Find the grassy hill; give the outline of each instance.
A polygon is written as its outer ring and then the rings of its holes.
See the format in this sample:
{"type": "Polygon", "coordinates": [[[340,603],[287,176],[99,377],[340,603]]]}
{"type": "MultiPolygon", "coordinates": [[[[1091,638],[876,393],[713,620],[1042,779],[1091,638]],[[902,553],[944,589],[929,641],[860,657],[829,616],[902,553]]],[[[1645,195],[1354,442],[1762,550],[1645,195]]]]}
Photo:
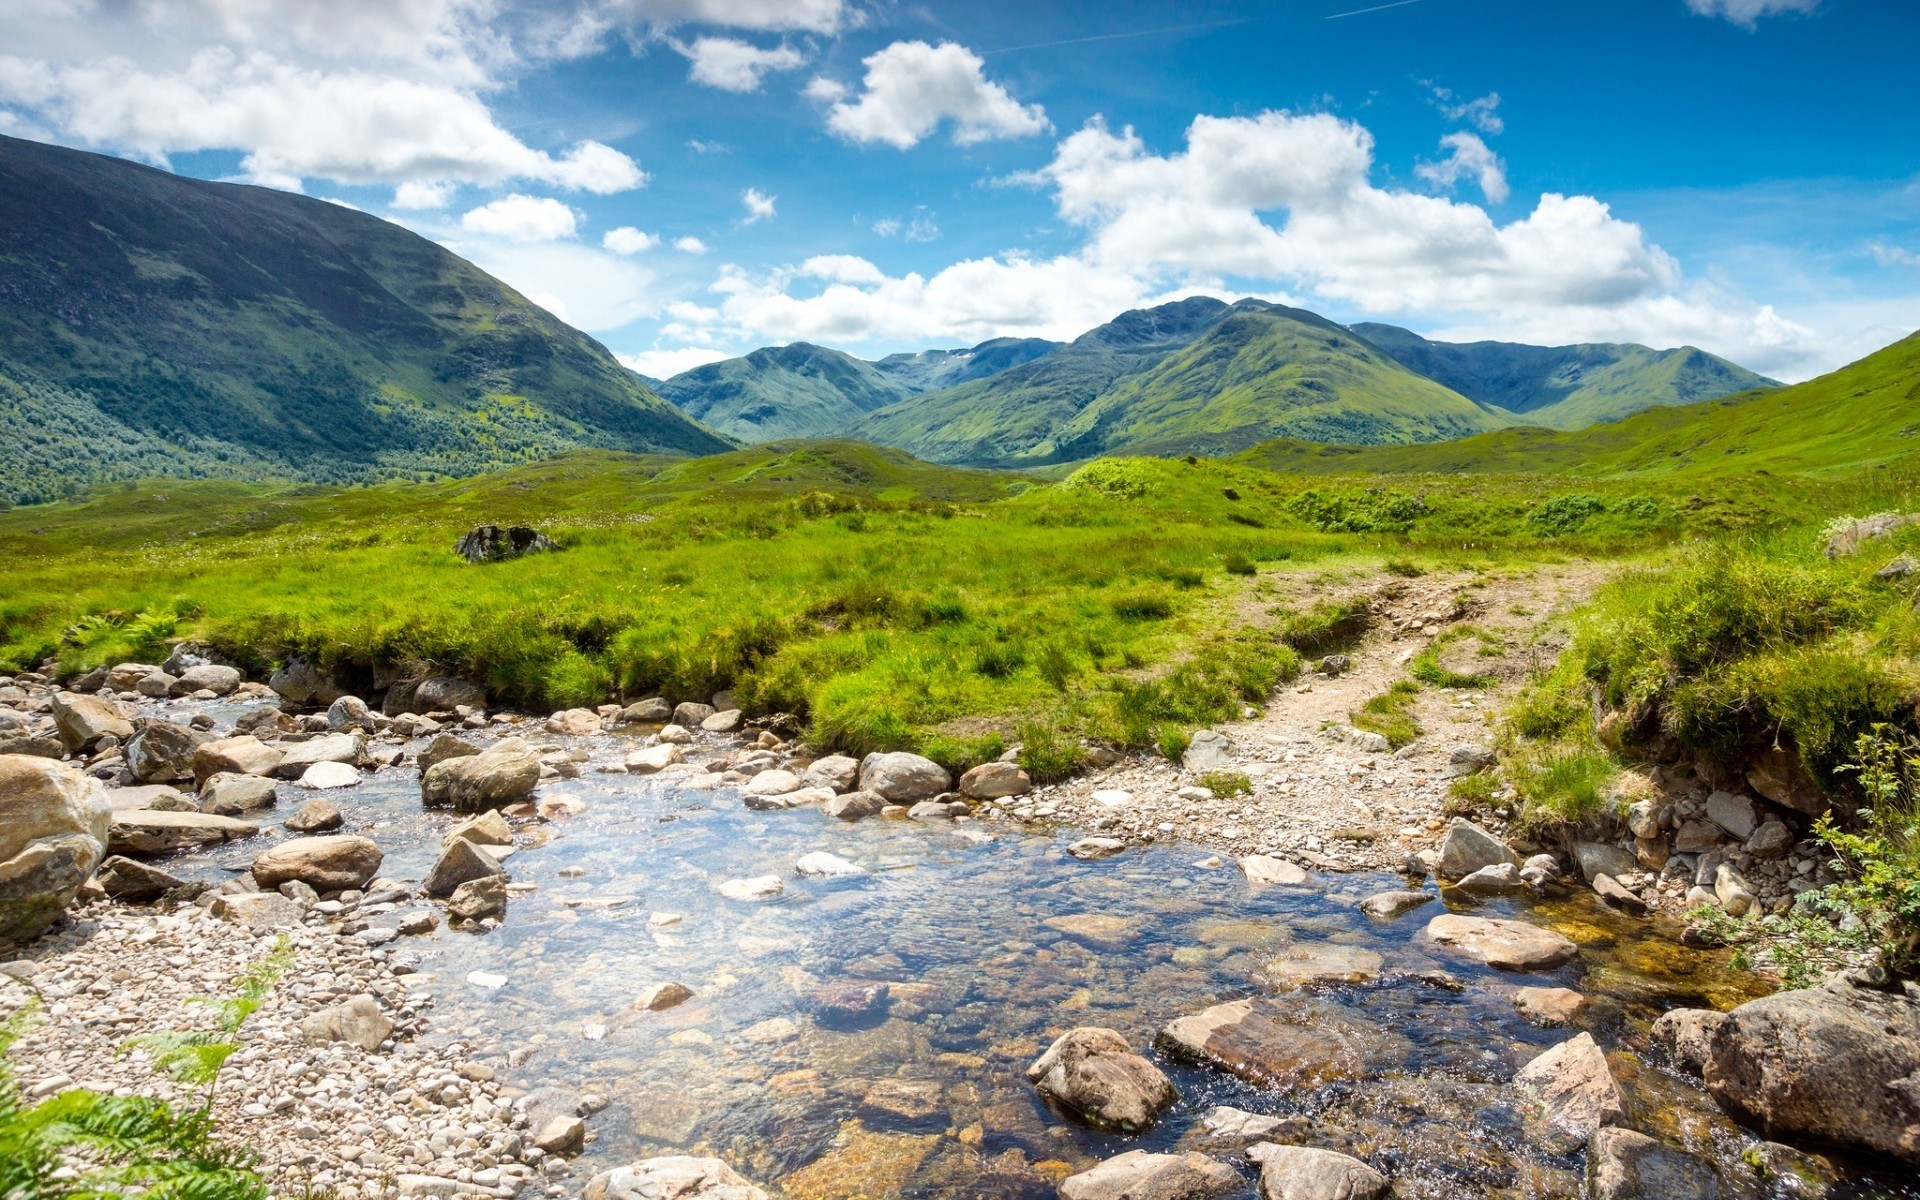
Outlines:
{"type": "Polygon", "coordinates": [[[102,480],[154,473],[343,481],[482,471],[583,446],[690,454],[712,453],[730,444],[663,401],[599,345],[463,260],[398,226],[337,205],[268,189],[187,179],[114,158],[0,136],[0,434],[29,449],[0,456],[0,495],[19,501],[65,495],[102,480]]]}
{"type": "Polygon", "coordinates": [[[851,426],[868,413],[905,398],[913,391],[870,363],[846,353],[806,343],[758,349],[745,356],[693,368],[661,383],[659,393],[694,419],[744,442],[765,442],[784,438],[830,436],[851,426]]]}
{"type": "Polygon", "coordinates": [[[1654,406],[1680,406],[1778,383],[1693,347],[1659,350],[1635,344],[1585,344],[1545,347],[1498,342],[1455,343],[1435,342],[1396,326],[1363,322],[1350,328],[1403,364],[1479,402],[1521,414],[1528,423],[1569,430],[1619,418],[1654,406]]]}

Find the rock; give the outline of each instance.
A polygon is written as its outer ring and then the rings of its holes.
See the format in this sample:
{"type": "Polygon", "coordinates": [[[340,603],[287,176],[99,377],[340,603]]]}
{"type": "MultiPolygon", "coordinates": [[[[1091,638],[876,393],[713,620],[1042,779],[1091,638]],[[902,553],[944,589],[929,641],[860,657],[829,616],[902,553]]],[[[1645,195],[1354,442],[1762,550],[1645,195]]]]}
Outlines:
{"type": "Polygon", "coordinates": [[[1654,838],[1662,835],[1663,827],[1660,818],[1661,805],[1657,801],[1646,799],[1635,802],[1629,806],[1625,818],[1629,831],[1637,838],[1654,838]]]}
{"type": "Polygon", "coordinates": [[[513,830],[504,817],[495,809],[471,817],[454,825],[443,838],[443,844],[458,839],[464,839],[478,846],[510,846],[514,844],[513,830]]]}
{"type": "Polygon", "coordinates": [[[1306,871],[1291,861],[1271,856],[1255,854],[1242,857],[1237,860],[1237,865],[1249,882],[1257,886],[1297,886],[1305,884],[1309,879],[1306,871]]]}
{"type": "Polygon", "coordinates": [[[1519,971],[1547,970],[1571,961],[1579,955],[1579,949],[1572,941],[1553,931],[1519,921],[1471,917],[1453,914],[1444,914],[1431,919],[1426,934],[1437,943],[1496,969],[1519,971]]]}
{"type": "Polygon", "coordinates": [[[1850,556],[1869,541],[1885,537],[1920,520],[1920,514],[1900,514],[1884,513],[1858,520],[1831,534],[1825,548],[1826,556],[1831,559],[1850,556]]]}
{"type": "Polygon", "coordinates": [[[1672,848],[1675,853],[1700,853],[1714,849],[1725,841],[1726,834],[1717,824],[1702,820],[1689,820],[1682,823],[1673,838],[1672,848]]]}
{"type": "Polygon", "coordinates": [[[327,801],[315,799],[307,802],[283,823],[289,831],[302,834],[319,833],[341,828],[345,822],[344,817],[336,806],[327,801]]]}
{"type": "Polygon", "coordinates": [[[143,783],[168,782],[193,778],[193,757],[200,744],[207,739],[185,726],[159,719],[147,719],[126,744],[126,761],[135,778],[143,783]]]}
{"type": "Polygon", "coordinates": [[[1714,1033],[1726,1019],[1726,1013],[1704,1009],[1676,1009],[1663,1013],[1653,1024],[1650,1032],[1653,1043],[1664,1051],[1675,1069],[1695,1075],[1701,1075],[1710,1056],[1714,1033]]]}
{"type": "Polygon", "coordinates": [[[824,851],[815,851],[802,856],[795,864],[796,873],[802,876],[835,877],[866,874],[864,867],[824,851]]]}
{"type": "Polygon", "coordinates": [[[1920,1003],[1903,995],[1857,988],[1838,980],[1825,988],[1780,992],[1737,1007],[1713,1031],[1704,1077],[1707,1089],[1730,1111],[1758,1126],[1769,1138],[1814,1141],[1920,1165],[1920,1003]]]}
{"type": "Polygon", "coordinates": [[[1610,906],[1636,916],[1645,915],[1650,907],[1644,899],[1609,874],[1602,873],[1594,876],[1591,886],[1598,897],[1610,906]]]}
{"type": "Polygon", "coordinates": [[[262,741],[274,741],[285,735],[297,731],[298,723],[290,716],[277,708],[257,708],[244,713],[235,720],[234,736],[252,736],[262,741]]]}
{"type": "Polygon", "coordinates": [[[365,748],[364,738],[358,733],[333,733],[288,745],[274,773],[279,778],[292,781],[300,779],[312,765],[323,761],[353,766],[363,760],[365,748]]]}
{"type": "Polygon", "coordinates": [[[381,710],[387,715],[395,716],[405,713],[422,714],[440,712],[453,712],[458,709],[485,710],[486,693],[479,685],[450,676],[433,675],[414,682],[396,682],[389,690],[381,710]]]}
{"type": "Polygon", "coordinates": [[[419,768],[423,772],[441,763],[452,759],[479,755],[479,747],[450,733],[443,732],[436,735],[420,753],[417,760],[419,768]]]}
{"type": "Polygon", "coordinates": [[[826,816],[842,820],[851,821],[878,815],[887,805],[887,801],[874,793],[866,791],[851,791],[834,797],[821,805],[821,810],[826,816]]]}
{"type": "Polygon", "coordinates": [[[1424,906],[1437,898],[1434,894],[1420,891],[1402,890],[1380,893],[1365,899],[1359,905],[1360,910],[1370,917],[1382,920],[1392,920],[1424,906]]]}
{"type": "Polygon", "coordinates": [[[331,790],[356,786],[362,781],[359,771],[351,765],[335,762],[318,762],[309,767],[296,782],[297,786],[310,790],[331,790]]]}
{"type": "Polygon", "coordinates": [[[1716,1172],[1706,1161],[1638,1132],[1622,1128],[1607,1128],[1597,1131],[1589,1147],[1585,1195],[1588,1200],[1719,1200],[1721,1192],[1716,1172]]]}
{"type": "Polygon", "coordinates": [[[151,664],[123,663],[110,668],[103,685],[108,689],[117,692],[129,692],[135,690],[139,682],[148,676],[161,671],[160,667],[151,664]]]}
{"type": "Polygon", "coordinates": [[[122,715],[117,705],[108,700],[66,692],[56,692],[50,699],[50,712],[54,719],[60,741],[70,752],[89,750],[105,737],[114,737],[124,744],[134,736],[133,726],[122,715]]]}
{"type": "Polygon", "coordinates": [[[1576,864],[1583,879],[1591,884],[1596,877],[1603,874],[1618,877],[1639,869],[1636,856],[1620,847],[1607,843],[1592,841],[1575,841],[1572,848],[1576,864]]]}
{"type": "Polygon", "coordinates": [[[897,752],[870,755],[862,764],[859,780],[861,790],[873,792],[891,803],[911,803],[932,798],[949,791],[950,777],[946,770],[930,760],[915,754],[897,752]]]}
{"type": "Polygon", "coordinates": [[[456,542],[455,553],[472,564],[502,561],[530,554],[556,551],[560,548],[550,537],[531,527],[484,524],[474,527],[456,542]]]}
{"type": "Polygon", "coordinates": [[[1713,891],[1718,902],[1730,916],[1742,916],[1754,909],[1759,902],[1746,879],[1732,863],[1722,862],[1715,869],[1713,891]]]}
{"type": "Polygon", "coordinates": [[[244,679],[241,672],[233,667],[208,663],[188,667],[178,675],[170,691],[173,696],[189,696],[201,691],[213,692],[215,696],[224,697],[230,695],[239,688],[244,679]]]}
{"type": "Polygon", "coordinates": [[[345,693],[331,674],[302,659],[290,659],[268,679],[268,688],[295,704],[330,704],[345,693]]]}
{"type": "Polygon", "coordinates": [[[1508,894],[1522,890],[1527,886],[1521,876],[1519,866],[1511,862],[1503,862],[1479,868],[1455,882],[1452,886],[1463,892],[1482,894],[1508,894]]]}
{"type": "Polygon", "coordinates": [[[801,777],[790,771],[775,769],[761,772],[753,777],[741,790],[743,795],[754,796],[777,796],[800,790],[803,786],[801,777]]]}
{"type": "Polygon", "coordinates": [[[1601,1127],[1619,1122],[1624,1116],[1624,1098],[1603,1054],[1590,1033],[1583,1032],[1535,1057],[1514,1077],[1515,1088],[1543,1107],[1542,1120],[1556,1136],[1553,1140],[1563,1149],[1584,1143],[1601,1127]]]}
{"type": "Polygon", "coordinates": [[[1125,842],[1116,838],[1096,836],[1079,839],[1066,847],[1066,853],[1071,857],[1085,861],[1090,861],[1110,857],[1124,852],[1127,847],[1125,842]]]}
{"type": "Polygon", "coordinates": [[[1833,805],[1831,800],[1806,768],[1799,754],[1791,749],[1770,746],[1753,759],[1747,770],[1746,781],[1755,792],[1776,804],[1809,816],[1821,816],[1833,805]]]}
{"type": "Polygon", "coordinates": [[[1166,1074],[1131,1049],[1124,1037],[1111,1029],[1080,1026],[1062,1035],[1027,1070],[1027,1077],[1045,1095],[1097,1128],[1129,1133],[1144,1132],[1156,1123],[1159,1113],[1180,1098],[1166,1074]]]}
{"type": "Polygon", "coordinates": [[[208,779],[220,774],[262,777],[272,777],[285,756],[282,749],[267,745],[249,734],[207,741],[196,748],[192,758],[192,776],[203,787],[208,779]]]}
{"type": "Polygon", "coordinates": [[[1097,789],[1091,793],[1091,799],[1101,807],[1113,810],[1124,810],[1133,804],[1134,797],[1132,792],[1122,789],[1097,789]]]}
{"type": "Polygon", "coordinates": [[[740,709],[735,708],[716,712],[702,721],[699,727],[706,732],[720,734],[733,733],[740,728],[744,720],[744,714],[740,709]]]}
{"type": "Polygon", "coordinates": [[[0,736],[0,756],[12,755],[42,758],[58,762],[68,757],[66,747],[58,738],[29,735],[0,736]]]}
{"type": "Polygon", "coordinates": [[[1182,756],[1181,766],[1191,773],[1200,774],[1228,769],[1232,762],[1232,744],[1226,736],[1212,729],[1202,729],[1194,732],[1188,747],[1182,756]]]}
{"type": "Polygon", "coordinates": [[[135,685],[135,689],[140,695],[154,699],[163,699],[173,694],[173,689],[178,683],[177,679],[163,671],[156,671],[143,678],[135,685]]]}
{"type": "Polygon", "coordinates": [[[298,903],[276,892],[243,892],[216,896],[209,910],[213,916],[259,931],[290,929],[302,924],[304,911],[298,903]]]}
{"type": "Polygon", "coordinates": [[[428,805],[450,805],[458,812],[469,813],[506,807],[529,799],[540,780],[542,767],[536,753],[521,739],[508,736],[477,754],[443,761],[428,769],[421,777],[422,800],[428,805]]]}
{"type": "Polygon", "coordinates": [[[462,884],[494,876],[505,876],[506,872],[487,851],[467,840],[458,838],[449,842],[422,882],[422,891],[430,897],[443,898],[450,896],[462,884]]]}
{"type": "Polygon", "coordinates": [[[1261,1140],[1281,1129],[1286,1122],[1283,1118],[1254,1113],[1228,1106],[1216,1105],[1203,1114],[1202,1121],[1209,1134],[1219,1140],[1261,1140]]]}
{"type": "Polygon", "coordinates": [[[802,779],[802,786],[809,788],[826,787],[838,793],[848,792],[856,787],[859,775],[859,761],[845,755],[831,755],[815,761],[807,770],[802,779]]]}
{"type": "Polygon", "coordinates": [[[373,732],[375,725],[372,712],[365,701],[356,696],[346,695],[334,700],[329,707],[326,716],[327,728],[334,732],[373,732]]]}
{"type": "Polygon", "coordinates": [[[707,704],[687,700],[675,706],[672,716],[672,723],[687,729],[698,727],[709,717],[715,715],[715,709],[707,704]]]}
{"type": "Polygon", "coordinates": [[[690,730],[678,724],[671,723],[662,727],[657,736],[660,742],[676,746],[693,744],[695,740],[690,730]]]}
{"type": "Polygon", "coordinates": [[[1032,790],[1032,783],[1026,772],[1013,763],[991,762],[973,767],[961,777],[959,788],[962,795],[978,800],[991,800],[1026,794],[1032,790]]]}
{"type": "Polygon", "coordinates": [[[1111,951],[1123,949],[1133,941],[1139,932],[1139,927],[1135,919],[1102,913],[1082,913],[1047,918],[1042,923],[1044,927],[1062,933],[1096,949],[1111,951]]]}
{"type": "Polygon", "coordinates": [[[156,899],[170,891],[189,887],[186,881],[156,867],[121,856],[112,856],[101,863],[95,877],[108,896],[119,901],[139,903],[156,899]]]}
{"type": "Polygon", "coordinates": [[[92,876],[108,850],[111,810],[102,783],[66,766],[38,756],[0,755],[0,941],[23,942],[35,937],[64,912],[92,876]]]}
{"type": "Polygon", "coordinates": [[[1379,980],[1383,957],[1377,952],[1357,947],[1328,943],[1310,943],[1291,946],[1266,963],[1263,974],[1275,990],[1370,984],[1379,980]]]}
{"type": "Polygon", "coordinates": [[[1275,997],[1253,997],[1221,1004],[1171,1021],[1158,1035],[1155,1044],[1166,1053],[1208,1064],[1258,1086],[1282,1090],[1362,1078],[1398,1067],[1412,1048],[1405,1038],[1379,1027],[1353,1008],[1302,992],[1275,997]]]}
{"type": "Polygon", "coordinates": [[[1231,1194],[1241,1187],[1240,1175],[1233,1168],[1197,1152],[1157,1154],[1135,1149],[1104,1161],[1090,1169],[1061,1181],[1058,1188],[1059,1200],[1210,1200],[1231,1194]]]}
{"type": "Polygon", "coordinates": [[[1262,1143],[1247,1150],[1248,1158],[1260,1165],[1260,1200],[1379,1200],[1387,1194],[1390,1184],[1386,1177],[1360,1160],[1338,1152],[1302,1146],[1262,1143]]]}
{"type": "Polygon", "coordinates": [[[275,806],[278,800],[278,787],[271,779],[239,774],[217,774],[206,780],[200,793],[200,803],[204,810],[219,815],[236,817],[275,806]]]}
{"type": "Polygon", "coordinates": [[[359,994],[338,1005],[322,1009],[303,1019],[300,1027],[303,1040],[312,1046],[343,1042],[350,1043],[369,1053],[375,1052],[393,1033],[395,1026],[381,1011],[375,998],[368,994],[359,994]]]}
{"type": "Polygon", "coordinates": [[[552,1118],[536,1132],[532,1144],[546,1154],[574,1154],[584,1149],[586,1130],[585,1122],[578,1117],[560,1117],[552,1118]]]}
{"type": "Polygon", "coordinates": [[[593,1176],[582,1194],[583,1200],[768,1200],[767,1194],[718,1159],[683,1156],[670,1156],[644,1160],[593,1176]]]}
{"type": "Polygon", "coordinates": [[[639,1010],[659,1012],[674,1008],[692,998],[694,994],[691,989],[678,982],[666,982],[643,989],[633,1006],[639,1010]]]}
{"type": "Polygon", "coordinates": [[[1644,869],[1651,871],[1657,871],[1664,867],[1671,857],[1671,853],[1667,839],[1663,836],[1651,838],[1634,838],[1634,852],[1637,863],[1644,869]]]}
{"type": "Polygon", "coordinates": [[[1722,791],[1713,791],[1706,802],[1706,816],[1735,840],[1744,841],[1755,833],[1760,823],[1754,800],[1748,796],[1722,791]]]}
{"type": "Polygon", "coordinates": [[[1745,851],[1755,857],[1767,859],[1782,857],[1790,850],[1794,842],[1794,834],[1785,824],[1777,820],[1767,820],[1759,825],[1744,847],[1745,851]]]}
{"type": "Polygon", "coordinates": [[[624,765],[630,774],[647,775],[656,773],[670,766],[684,763],[685,757],[677,745],[663,744],[634,751],[626,757],[624,765]]]}
{"type": "Polygon", "coordinates": [[[1588,1008],[1590,1003],[1587,997],[1575,990],[1557,987],[1521,987],[1514,994],[1514,1003],[1520,1014],[1532,1024],[1548,1027],[1573,1024],[1588,1008]]]}
{"type": "Polygon", "coordinates": [[[623,723],[634,724],[665,724],[671,720],[673,709],[664,699],[653,697],[630,704],[621,712],[619,720],[623,723]]]}
{"type": "Polygon", "coordinates": [[[466,881],[455,887],[447,900],[449,919],[460,921],[478,921],[489,917],[498,918],[506,913],[508,904],[507,875],[503,872],[466,881]]]}
{"type": "Polygon", "coordinates": [[[355,835],[328,835],[293,839],[272,847],[254,860],[251,870],[254,880],[263,890],[273,890],[289,880],[301,881],[323,894],[362,888],[376,876],[383,858],[380,848],[370,839],[355,835]]]}
{"type": "Polygon", "coordinates": [[[730,899],[741,901],[755,901],[767,899],[784,892],[784,883],[778,876],[764,875],[755,877],[727,880],[717,885],[720,893],[730,899]]]}
{"type": "Polygon", "coordinates": [[[108,853],[128,855],[163,855],[253,835],[260,831],[257,825],[233,818],[195,812],[177,812],[143,809],[113,811],[110,818],[108,853]]]}
{"type": "Polygon", "coordinates": [[[809,1000],[815,1012],[824,1023],[843,1026],[867,1020],[885,1011],[891,1003],[892,992],[891,985],[885,982],[857,980],[828,985],[813,992],[809,1000]]]}
{"type": "Polygon", "coordinates": [[[964,802],[937,800],[926,800],[913,804],[907,814],[910,819],[921,820],[947,820],[968,814],[970,809],[964,802]]]}
{"type": "Polygon", "coordinates": [[[1775,1142],[1762,1141],[1743,1152],[1741,1158],[1773,1190],[1771,1195],[1809,1200],[1823,1200],[1837,1193],[1842,1181],[1832,1162],[1823,1156],[1803,1151],[1775,1142]]]}
{"type": "Polygon", "coordinates": [[[1509,862],[1517,868],[1520,864],[1519,858],[1504,842],[1476,824],[1457,817],[1450,822],[1440,848],[1440,858],[1435,870],[1442,879],[1455,880],[1461,879],[1484,867],[1509,862]]]}
{"type": "Polygon", "coordinates": [[[1497,766],[1497,755],[1493,749],[1484,745],[1468,743],[1454,747],[1450,753],[1446,778],[1460,778],[1477,774],[1497,766]]]}

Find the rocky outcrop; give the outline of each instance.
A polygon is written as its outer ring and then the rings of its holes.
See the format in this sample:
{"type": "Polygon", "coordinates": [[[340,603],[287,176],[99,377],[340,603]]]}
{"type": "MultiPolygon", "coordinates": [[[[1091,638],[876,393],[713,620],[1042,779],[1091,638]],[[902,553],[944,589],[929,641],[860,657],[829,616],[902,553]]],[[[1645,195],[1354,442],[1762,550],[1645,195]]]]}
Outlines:
{"type": "Polygon", "coordinates": [[[109,839],[110,808],[101,782],[53,761],[35,756],[0,755],[0,941],[25,941],[38,935],[68,907],[104,857],[109,839]]]}
{"type": "Polygon", "coordinates": [[[582,1194],[584,1200],[768,1200],[768,1195],[719,1159],[685,1156],[670,1156],[648,1159],[592,1176],[582,1194]]]}
{"type": "Polygon", "coordinates": [[[1098,1128],[1134,1133],[1153,1127],[1160,1112],[1178,1100],[1178,1093],[1166,1075],[1131,1048],[1124,1037],[1109,1028],[1079,1027],[1065,1033],[1027,1069],[1027,1076],[1044,1095],[1098,1128]]]}
{"type": "Polygon", "coordinates": [[[1062,1181],[1058,1189],[1059,1200],[1207,1200],[1231,1194],[1242,1186],[1240,1176],[1233,1168],[1199,1153],[1157,1154],[1135,1149],[1117,1156],[1062,1181]]]}
{"type": "Polygon", "coordinates": [[[1260,1166],[1260,1200],[1379,1200],[1387,1194],[1390,1184],[1388,1178],[1358,1159],[1338,1152],[1302,1146],[1261,1143],[1249,1149],[1246,1156],[1260,1166]]]}
{"type": "Polygon", "coordinates": [[[283,883],[298,880],[322,894],[362,888],[376,876],[383,858],[380,848],[370,839],[354,834],[296,838],[277,845],[256,858],[251,869],[254,880],[264,890],[278,890],[283,883]]]}
{"type": "Polygon", "coordinates": [[[455,553],[470,563],[497,562],[530,554],[550,552],[560,548],[551,538],[535,529],[524,526],[481,525],[474,528],[460,538],[455,547],[455,553]]]}
{"type": "Polygon", "coordinates": [[[876,793],[891,803],[911,803],[932,798],[947,792],[951,781],[948,772],[936,763],[919,755],[897,752],[871,755],[862,762],[859,780],[860,789],[876,793]]]}
{"type": "Polygon", "coordinates": [[[475,812],[508,806],[529,799],[540,779],[540,763],[537,754],[519,738],[505,738],[475,755],[456,758],[435,764],[422,775],[422,801],[430,805],[449,805],[459,812],[475,812]]]}

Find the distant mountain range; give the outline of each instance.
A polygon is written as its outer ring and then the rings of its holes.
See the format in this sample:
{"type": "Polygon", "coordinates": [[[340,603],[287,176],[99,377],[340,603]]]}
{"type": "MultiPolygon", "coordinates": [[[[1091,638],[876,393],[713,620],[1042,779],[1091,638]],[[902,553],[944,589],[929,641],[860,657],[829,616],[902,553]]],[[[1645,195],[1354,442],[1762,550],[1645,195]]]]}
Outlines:
{"type": "Polygon", "coordinates": [[[658,397],[600,345],[457,256],[395,224],[334,204],[269,189],[189,179],[115,158],[0,136],[0,454],[0,496],[18,501],[61,495],[107,479],[167,474],[343,481],[436,474],[469,474],[582,446],[689,454],[709,454],[733,445],[658,397]]]}

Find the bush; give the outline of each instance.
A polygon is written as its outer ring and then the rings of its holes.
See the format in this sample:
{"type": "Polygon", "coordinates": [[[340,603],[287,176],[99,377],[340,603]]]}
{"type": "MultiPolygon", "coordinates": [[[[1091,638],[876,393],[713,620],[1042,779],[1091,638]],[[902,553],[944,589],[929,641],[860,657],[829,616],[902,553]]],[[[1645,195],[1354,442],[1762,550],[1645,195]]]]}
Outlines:
{"type": "Polygon", "coordinates": [[[1191,744],[1191,735],[1183,729],[1168,726],[1161,729],[1156,738],[1156,744],[1161,752],[1169,761],[1178,762],[1191,744]]]}
{"type": "Polygon", "coordinates": [[[1552,497],[1537,507],[1530,515],[1529,522],[1548,536],[1558,536],[1578,531],[1594,517],[1606,511],[1606,503],[1599,497],[1586,492],[1552,497]]]}
{"type": "Polygon", "coordinates": [[[1521,803],[1523,822],[1537,828],[1559,822],[1576,824],[1600,815],[1608,808],[1608,787],[1618,769],[1611,757],[1596,749],[1556,746],[1509,758],[1507,774],[1521,803]]]}
{"type": "Polygon", "coordinates": [[[1834,898],[1858,914],[1872,933],[1883,965],[1897,977],[1911,978],[1920,967],[1920,800],[1920,757],[1911,738],[1879,724],[1857,739],[1852,765],[1865,801],[1852,829],[1842,829],[1829,814],[1816,825],[1817,834],[1835,850],[1846,872],[1831,890],[1834,898]]]}
{"type": "Polygon", "coordinates": [[[1322,532],[1369,533],[1404,533],[1420,518],[1428,514],[1429,509],[1423,500],[1379,488],[1362,489],[1309,489],[1293,498],[1287,505],[1299,518],[1322,532]]]}

